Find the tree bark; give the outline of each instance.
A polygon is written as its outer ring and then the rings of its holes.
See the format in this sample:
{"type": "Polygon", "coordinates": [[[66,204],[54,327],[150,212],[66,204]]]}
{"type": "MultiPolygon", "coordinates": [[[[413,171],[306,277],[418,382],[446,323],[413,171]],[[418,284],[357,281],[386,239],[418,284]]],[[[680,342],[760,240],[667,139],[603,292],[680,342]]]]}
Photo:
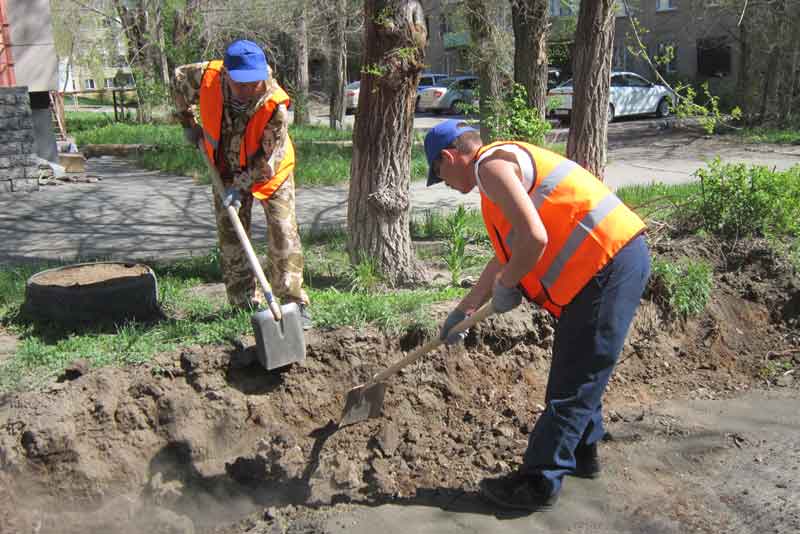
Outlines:
{"type": "Polygon", "coordinates": [[[515,82],[524,86],[528,96],[528,105],[538,110],[542,120],[546,114],[546,101],[548,74],[548,61],[546,43],[550,25],[547,13],[547,0],[511,0],[511,6],[515,45],[514,60],[514,76],[515,82]]]}
{"type": "Polygon", "coordinates": [[[329,85],[329,121],[332,129],[342,130],[345,116],[344,95],[346,80],[346,41],[345,32],[347,20],[346,0],[336,0],[334,13],[330,28],[329,85]]]}
{"type": "Polygon", "coordinates": [[[296,41],[295,45],[296,53],[296,77],[294,101],[294,123],[298,125],[305,125],[310,123],[309,99],[309,76],[307,15],[305,1],[298,2],[298,7],[295,16],[297,25],[296,28],[296,41]]]}
{"type": "Polygon", "coordinates": [[[411,247],[409,186],[412,133],[416,90],[424,63],[424,52],[427,42],[427,32],[423,8],[418,0],[364,0],[365,23],[363,67],[354,137],[354,144],[348,205],[348,250],[351,262],[355,265],[368,258],[374,261],[387,282],[392,285],[405,285],[419,281],[421,275],[411,247]]]}
{"type": "Polygon", "coordinates": [[[594,2],[586,1],[581,2],[577,23],[573,70],[574,89],[571,122],[567,146],[567,157],[575,161],[602,180],[606,161],[610,77],[613,49],[613,42],[615,21],[614,0],[598,0],[594,2]]]}
{"type": "Polygon", "coordinates": [[[466,0],[467,17],[470,28],[474,51],[477,55],[477,69],[479,78],[480,96],[479,104],[481,123],[481,136],[486,141],[493,140],[493,133],[490,118],[493,113],[493,106],[500,105],[500,100],[502,96],[502,87],[497,59],[496,39],[494,33],[495,27],[490,18],[487,3],[483,0],[466,0]]]}

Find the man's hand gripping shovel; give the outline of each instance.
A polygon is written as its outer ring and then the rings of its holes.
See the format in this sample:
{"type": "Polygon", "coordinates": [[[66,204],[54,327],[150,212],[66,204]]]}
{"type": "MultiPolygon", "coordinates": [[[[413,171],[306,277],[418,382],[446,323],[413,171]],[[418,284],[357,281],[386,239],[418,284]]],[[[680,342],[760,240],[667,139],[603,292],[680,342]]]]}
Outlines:
{"type": "MultiPolygon", "coordinates": [[[[246,232],[240,221],[236,206],[227,206],[226,212],[246,254],[251,267],[263,290],[269,310],[261,310],[252,315],[251,319],[254,329],[258,358],[262,365],[269,370],[304,361],[305,357],[305,344],[300,309],[296,302],[280,306],[277,302],[246,232]]],[[[220,198],[224,198],[224,185],[215,166],[209,160],[202,142],[197,146],[206,162],[214,189],[220,198]]]]}

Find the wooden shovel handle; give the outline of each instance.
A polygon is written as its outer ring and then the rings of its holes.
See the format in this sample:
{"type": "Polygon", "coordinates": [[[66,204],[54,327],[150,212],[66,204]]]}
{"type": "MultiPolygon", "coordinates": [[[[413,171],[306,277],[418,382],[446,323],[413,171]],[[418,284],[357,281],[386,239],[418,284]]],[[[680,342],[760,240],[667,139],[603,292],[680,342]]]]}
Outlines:
{"type": "MultiPolygon", "coordinates": [[[[380,382],[393,375],[406,366],[411,364],[429,352],[437,348],[445,342],[437,336],[436,337],[390,367],[374,375],[364,387],[368,387],[380,382]]],[[[479,322],[492,315],[495,311],[490,300],[479,309],[479,310],[451,328],[450,332],[460,332],[470,328],[479,322]]]]}
{"type": "MultiPolygon", "coordinates": [[[[270,285],[265,275],[247,234],[239,218],[236,208],[229,205],[226,209],[227,214],[233,226],[239,240],[245,252],[251,267],[263,289],[267,302],[275,320],[279,322],[282,318],[282,313],[279,305],[274,298],[270,285]]],[[[213,187],[218,193],[222,200],[224,197],[224,185],[216,169],[209,160],[203,146],[201,144],[199,148],[208,167],[213,187]]]]}

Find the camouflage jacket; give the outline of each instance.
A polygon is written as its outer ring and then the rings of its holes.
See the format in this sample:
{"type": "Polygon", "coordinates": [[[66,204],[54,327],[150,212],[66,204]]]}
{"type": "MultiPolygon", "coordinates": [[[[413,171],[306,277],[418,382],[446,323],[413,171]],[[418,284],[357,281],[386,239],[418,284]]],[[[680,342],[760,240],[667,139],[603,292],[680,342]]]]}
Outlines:
{"type": "MultiPolygon", "coordinates": [[[[284,157],[288,140],[288,111],[285,105],[279,105],[265,128],[260,149],[252,159],[247,169],[240,169],[240,147],[249,120],[275,90],[279,87],[274,78],[267,79],[265,93],[259,98],[253,99],[248,107],[242,112],[237,112],[226,104],[232,99],[226,79],[227,75],[223,68],[221,73],[222,77],[223,107],[219,149],[216,156],[216,164],[224,181],[246,190],[255,182],[264,181],[270,178],[284,157]]],[[[199,102],[201,80],[209,62],[201,62],[178,67],[175,71],[175,88],[176,116],[184,127],[192,127],[197,125],[194,108],[199,102]]]]}

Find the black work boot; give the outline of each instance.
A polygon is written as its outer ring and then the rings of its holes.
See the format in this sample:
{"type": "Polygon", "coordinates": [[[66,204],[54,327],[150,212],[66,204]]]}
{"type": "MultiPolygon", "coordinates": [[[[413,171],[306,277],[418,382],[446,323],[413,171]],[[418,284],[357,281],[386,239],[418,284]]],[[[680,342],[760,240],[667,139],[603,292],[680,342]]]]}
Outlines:
{"type": "Polygon", "coordinates": [[[481,481],[480,486],[481,494],[491,502],[503,508],[533,512],[540,511],[549,511],[559,498],[557,494],[550,495],[550,483],[541,476],[529,475],[517,471],[510,474],[491,479],[487,478],[481,481]]]}
{"type": "Polygon", "coordinates": [[[573,474],[576,477],[593,479],[599,477],[601,469],[599,461],[597,442],[590,445],[579,444],[574,453],[576,461],[576,468],[573,474]]]}

